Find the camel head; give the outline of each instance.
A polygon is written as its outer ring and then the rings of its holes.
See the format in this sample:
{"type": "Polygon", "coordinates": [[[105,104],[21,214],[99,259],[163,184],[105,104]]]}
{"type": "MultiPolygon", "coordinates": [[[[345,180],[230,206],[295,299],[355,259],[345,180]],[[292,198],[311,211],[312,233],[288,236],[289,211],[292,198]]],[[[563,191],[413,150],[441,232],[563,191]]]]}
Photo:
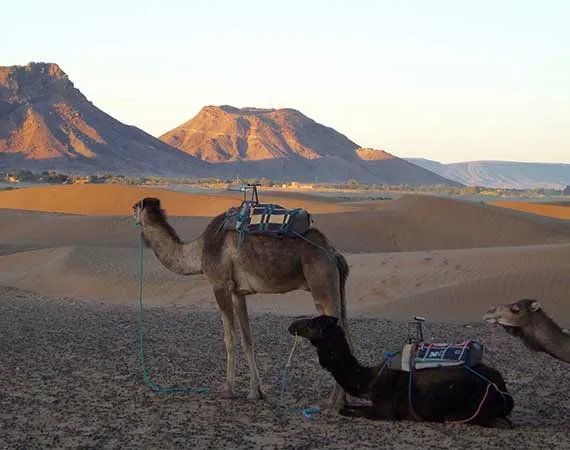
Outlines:
{"type": "Polygon", "coordinates": [[[133,206],[133,216],[138,224],[143,225],[150,222],[155,222],[159,219],[164,217],[165,214],[161,207],[160,199],[156,198],[147,197],[137,202],[133,206]]]}
{"type": "MultiPolygon", "coordinates": [[[[181,244],[182,242],[174,229],[167,221],[166,212],[161,207],[160,199],[147,197],[141,200],[133,205],[133,215],[137,223],[143,227],[148,226],[162,229],[176,244],[181,244]]],[[[145,233],[142,234],[146,245],[152,247],[145,233]]]]}
{"type": "Polygon", "coordinates": [[[539,301],[531,299],[522,299],[515,302],[491,307],[483,317],[483,319],[490,323],[499,324],[503,326],[507,332],[514,335],[518,335],[519,330],[530,324],[532,320],[532,316],[542,309],[539,301]]]}
{"type": "Polygon", "coordinates": [[[307,339],[314,343],[319,341],[330,340],[344,335],[342,328],[340,326],[336,317],[325,315],[321,315],[313,318],[298,319],[291,323],[288,329],[289,332],[294,335],[298,335],[307,339]]]}

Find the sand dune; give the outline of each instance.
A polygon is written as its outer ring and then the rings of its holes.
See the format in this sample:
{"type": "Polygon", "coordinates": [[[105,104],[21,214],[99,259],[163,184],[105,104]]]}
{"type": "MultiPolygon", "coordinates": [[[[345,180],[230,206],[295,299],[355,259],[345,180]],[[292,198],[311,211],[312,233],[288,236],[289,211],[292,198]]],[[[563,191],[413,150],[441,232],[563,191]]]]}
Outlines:
{"type": "MultiPolygon", "coordinates": [[[[307,208],[313,215],[316,227],[322,230],[340,250],[354,253],[363,252],[410,251],[429,249],[474,248],[480,247],[563,243],[570,241],[570,221],[561,221],[479,203],[419,195],[405,195],[398,199],[357,203],[342,201],[332,202],[331,198],[324,197],[322,202],[316,201],[316,195],[262,196],[264,201],[274,201],[286,206],[307,208]]],[[[146,196],[157,196],[161,198],[173,224],[183,239],[192,239],[198,236],[212,216],[239,202],[240,194],[191,194],[167,191],[161,189],[103,185],[73,185],[44,188],[34,188],[0,193],[0,206],[30,210],[52,209],[69,213],[90,214],[90,217],[65,214],[46,214],[0,209],[0,217],[4,225],[0,233],[0,243],[45,246],[61,245],[130,246],[137,244],[137,230],[130,215],[133,202],[146,196]]]]}
{"type": "MultiPolygon", "coordinates": [[[[526,297],[542,299],[546,308],[557,312],[558,319],[570,326],[570,276],[570,244],[559,245],[499,248],[346,255],[352,270],[347,285],[348,310],[351,315],[369,315],[403,320],[419,314],[438,321],[467,321],[481,317],[489,305],[526,297]]],[[[135,304],[138,298],[139,254],[136,248],[70,247],[59,247],[47,249],[24,251],[0,257],[0,285],[11,286],[58,297],[64,296],[123,304],[135,304]]],[[[215,308],[211,287],[202,275],[186,277],[173,274],[161,266],[150,251],[146,251],[144,259],[144,294],[147,305],[164,306],[215,308]]],[[[299,291],[281,295],[257,295],[250,298],[249,304],[252,311],[282,314],[313,314],[315,309],[309,293],[299,291]]]]}
{"type": "Polygon", "coordinates": [[[396,200],[382,203],[380,207],[362,208],[360,212],[323,217],[318,217],[317,224],[321,230],[333,237],[333,241],[339,248],[354,252],[365,252],[368,247],[380,251],[412,251],[430,249],[450,249],[558,243],[570,241],[570,222],[548,219],[534,215],[517,212],[480,203],[420,195],[407,195],[396,200]]]}
{"type": "MultiPolygon", "coordinates": [[[[406,321],[415,315],[427,316],[426,337],[441,341],[474,338],[492,342],[491,362],[504,371],[508,385],[516,390],[513,419],[518,428],[512,431],[449,429],[436,425],[347,420],[328,410],[312,424],[299,415],[283,415],[276,404],[283,361],[291,341],[285,330],[293,314],[316,314],[310,293],[297,291],[281,295],[252,295],[248,300],[262,377],[268,386],[269,400],[255,405],[239,400],[227,403],[212,393],[202,399],[185,395],[165,397],[149,393],[140,376],[136,341],[139,276],[139,231],[130,215],[132,203],[146,196],[159,196],[170,214],[169,220],[185,241],[198,237],[212,216],[239,202],[239,193],[187,194],[159,189],[116,186],[57,186],[0,193],[0,342],[0,375],[9,382],[3,401],[9,422],[8,446],[28,448],[53,446],[170,447],[181,443],[199,448],[222,448],[230,442],[238,448],[319,448],[346,448],[358,440],[360,448],[378,448],[379,442],[395,442],[394,448],[423,448],[428,438],[442,448],[567,448],[570,443],[567,426],[568,408],[567,366],[545,355],[528,352],[516,339],[499,332],[495,340],[481,318],[488,306],[525,297],[537,298],[561,325],[570,327],[570,221],[480,203],[417,195],[405,195],[390,201],[289,194],[263,195],[263,200],[308,208],[314,215],[315,223],[346,256],[352,270],[347,283],[348,314],[354,342],[366,361],[381,359],[382,352],[404,342],[406,321]]],[[[143,283],[151,370],[167,383],[200,384],[213,388],[222,380],[225,366],[220,320],[210,286],[203,275],[177,276],[161,266],[151,250],[144,250],[143,283]]],[[[301,407],[323,398],[330,390],[330,379],[325,380],[312,348],[301,346],[290,386],[290,403],[301,407]]],[[[248,384],[241,352],[237,379],[241,390],[248,384]]]]}
{"type": "MultiPolygon", "coordinates": [[[[159,197],[169,215],[184,216],[214,216],[232,206],[240,204],[243,195],[239,192],[228,192],[200,194],[191,194],[158,188],[116,185],[73,184],[44,187],[37,187],[0,192],[0,208],[91,215],[123,215],[131,213],[133,204],[145,197],[159,197]]],[[[353,210],[351,206],[322,201],[316,201],[312,199],[305,199],[301,196],[295,199],[295,207],[305,208],[315,213],[326,213],[353,210]]],[[[289,202],[287,196],[283,195],[276,197],[268,195],[263,195],[263,201],[282,204],[287,207],[289,202]]]]}
{"type": "MultiPolygon", "coordinates": [[[[527,296],[542,298],[570,323],[567,294],[570,290],[570,278],[566,276],[570,268],[570,223],[479,203],[427,196],[407,195],[395,200],[364,202],[348,211],[338,212],[344,201],[334,202],[329,198],[321,203],[306,194],[302,200],[287,196],[296,206],[302,204],[322,212],[314,214],[315,225],[325,233],[337,248],[347,254],[352,268],[347,287],[351,313],[403,318],[419,313],[443,320],[465,320],[480,316],[489,304],[527,296]]],[[[129,213],[132,200],[148,195],[158,195],[176,211],[189,205],[201,205],[194,213],[218,213],[235,198],[229,194],[211,195],[179,193],[150,188],[136,188],[117,186],[60,186],[52,188],[25,189],[20,192],[27,208],[39,207],[34,192],[58,197],[57,208],[75,210],[81,201],[90,200],[83,212],[112,214],[127,209],[122,215],[74,215],[0,209],[0,283],[50,295],[90,298],[121,303],[133,302],[137,293],[139,231],[129,213]],[[114,194],[109,202],[104,194],[114,194]],[[94,198],[106,198],[97,203],[94,198]]],[[[145,295],[151,304],[214,307],[210,288],[203,276],[178,277],[161,266],[148,249],[145,254],[145,295]]],[[[309,294],[299,292],[280,296],[254,296],[250,302],[252,309],[261,311],[311,313],[313,308],[309,294]]],[[[196,239],[211,218],[172,216],[170,220],[182,238],[187,240],[196,239]]]]}
{"type": "Polygon", "coordinates": [[[543,216],[564,219],[570,219],[570,202],[543,203],[527,202],[505,201],[497,201],[489,203],[494,206],[532,213],[543,216]]]}

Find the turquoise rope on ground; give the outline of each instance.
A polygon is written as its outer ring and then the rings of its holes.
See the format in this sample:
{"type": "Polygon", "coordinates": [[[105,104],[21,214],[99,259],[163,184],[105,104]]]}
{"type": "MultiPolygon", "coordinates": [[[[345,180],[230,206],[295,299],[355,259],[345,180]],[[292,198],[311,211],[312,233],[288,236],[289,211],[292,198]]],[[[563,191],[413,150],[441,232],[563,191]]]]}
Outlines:
{"type": "Polygon", "coordinates": [[[289,371],[293,354],[299,339],[300,339],[296,334],[295,336],[294,344],[289,356],[288,360],[284,369],[283,375],[280,388],[280,399],[279,404],[281,408],[285,411],[290,412],[302,412],[305,417],[310,420],[314,420],[313,415],[321,412],[319,408],[315,407],[311,408],[293,407],[286,407],[284,397],[286,385],[287,384],[289,371]]]}
{"type": "Polygon", "coordinates": [[[144,380],[147,386],[153,391],[157,393],[204,393],[208,392],[208,388],[194,388],[172,387],[163,388],[154,384],[149,375],[146,368],[144,356],[144,325],[143,302],[143,253],[144,245],[142,231],[140,234],[140,248],[139,289],[139,357],[141,364],[144,380]]]}

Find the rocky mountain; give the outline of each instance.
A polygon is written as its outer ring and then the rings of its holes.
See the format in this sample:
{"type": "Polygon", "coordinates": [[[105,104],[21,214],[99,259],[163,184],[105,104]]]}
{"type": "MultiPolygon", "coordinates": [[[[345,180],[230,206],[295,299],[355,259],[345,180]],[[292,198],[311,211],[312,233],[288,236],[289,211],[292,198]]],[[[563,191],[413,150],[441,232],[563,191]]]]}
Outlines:
{"type": "Polygon", "coordinates": [[[412,158],[408,161],[447,178],[454,180],[466,185],[491,187],[496,188],[512,188],[519,189],[542,188],[564,189],[570,182],[570,164],[522,162],[502,161],[478,161],[444,164],[431,160],[419,158],[412,158]]]}
{"type": "Polygon", "coordinates": [[[204,107],[195,117],[161,136],[162,141],[204,161],[214,164],[226,173],[243,177],[265,177],[276,180],[290,180],[342,182],[352,178],[367,183],[406,184],[433,184],[454,185],[458,184],[381,150],[364,149],[334,129],[320,124],[294,109],[279,109],[237,108],[225,105],[204,107]]]}
{"type": "Polygon", "coordinates": [[[198,175],[203,174],[208,165],[193,157],[170,146],[133,126],[125,125],[97,108],[77,89],[58,65],[46,63],[31,63],[25,66],[0,67],[0,168],[23,168],[35,170],[47,170],[51,169],[68,172],[85,173],[111,172],[126,174],[151,174],[160,175],[191,174],[198,175]]]}
{"type": "Polygon", "coordinates": [[[66,173],[87,174],[111,173],[129,175],[143,175],[234,178],[267,178],[277,181],[344,182],[354,178],[362,183],[456,185],[459,184],[380,150],[364,149],[334,129],[320,124],[294,109],[235,108],[230,106],[207,106],[192,119],[157,139],[138,128],[121,123],[95,106],[71,81],[57,64],[31,63],[25,66],[0,67],[0,169],[18,168],[36,170],[55,170],[66,173]]]}

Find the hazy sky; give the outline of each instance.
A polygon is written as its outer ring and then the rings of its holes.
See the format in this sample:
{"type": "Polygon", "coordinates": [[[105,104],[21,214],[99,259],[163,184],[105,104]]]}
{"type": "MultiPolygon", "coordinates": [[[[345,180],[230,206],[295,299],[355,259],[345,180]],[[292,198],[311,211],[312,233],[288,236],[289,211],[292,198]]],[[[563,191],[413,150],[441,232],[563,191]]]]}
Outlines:
{"type": "Polygon", "coordinates": [[[119,120],[139,127],[157,136],[192,118],[204,105],[221,105],[294,108],[325,125],[331,126],[362,146],[380,148],[402,157],[419,156],[446,162],[483,159],[570,162],[570,1],[468,1],[264,0],[96,1],[21,0],[2,4],[2,42],[0,46],[0,65],[26,64],[30,61],[56,62],[94,104],[119,120]]]}

